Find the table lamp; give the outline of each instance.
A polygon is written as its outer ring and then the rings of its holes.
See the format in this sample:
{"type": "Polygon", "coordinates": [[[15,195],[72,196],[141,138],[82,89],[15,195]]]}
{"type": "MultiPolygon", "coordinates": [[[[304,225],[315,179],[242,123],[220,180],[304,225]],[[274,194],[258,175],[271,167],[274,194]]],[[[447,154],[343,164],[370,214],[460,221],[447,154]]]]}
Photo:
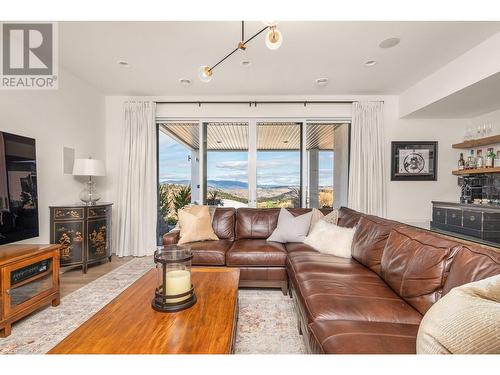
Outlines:
{"type": "Polygon", "coordinates": [[[101,197],[97,191],[95,186],[95,182],[91,180],[93,176],[105,176],[105,167],[103,161],[90,158],[85,159],[75,159],[73,169],[73,176],[88,176],[88,181],[85,187],[81,192],[79,196],[80,200],[86,205],[95,205],[96,203],[101,197]]]}

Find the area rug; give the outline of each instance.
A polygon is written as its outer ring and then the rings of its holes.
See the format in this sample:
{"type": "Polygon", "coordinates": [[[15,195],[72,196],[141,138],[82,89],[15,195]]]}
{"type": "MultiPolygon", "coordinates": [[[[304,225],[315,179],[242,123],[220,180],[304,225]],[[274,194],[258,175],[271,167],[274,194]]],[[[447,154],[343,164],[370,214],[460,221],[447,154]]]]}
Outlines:
{"type": "MultiPolygon", "coordinates": [[[[0,354],[43,354],[47,352],[74,330],[103,307],[145,273],[152,268],[153,262],[152,257],[134,258],[134,259],[68,295],[61,299],[61,304],[56,307],[48,307],[35,313],[16,323],[12,327],[12,334],[6,338],[0,338],[0,354]]],[[[239,314],[235,347],[235,352],[239,354],[274,354],[281,353],[292,354],[305,353],[301,338],[298,334],[292,300],[277,290],[240,290],[239,297],[239,314]]]]}

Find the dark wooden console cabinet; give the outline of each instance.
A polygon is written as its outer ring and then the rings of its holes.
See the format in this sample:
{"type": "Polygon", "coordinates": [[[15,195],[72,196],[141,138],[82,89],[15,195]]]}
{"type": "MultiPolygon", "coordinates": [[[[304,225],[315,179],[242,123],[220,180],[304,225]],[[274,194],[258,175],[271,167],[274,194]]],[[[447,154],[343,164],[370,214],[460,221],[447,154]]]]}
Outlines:
{"type": "Polygon", "coordinates": [[[59,245],[2,245],[0,249],[0,337],[10,336],[12,323],[22,318],[41,307],[51,303],[53,307],[59,305],[60,298],[59,285],[59,245]]]}
{"type": "Polygon", "coordinates": [[[103,203],[92,206],[79,205],[59,206],[50,206],[50,239],[52,243],[61,245],[61,267],[66,266],[82,266],[83,272],[86,273],[88,265],[94,263],[107,259],[111,260],[111,234],[112,204],[107,203],[103,203]]]}
{"type": "Polygon", "coordinates": [[[498,247],[500,244],[500,206],[488,205],[465,204],[448,202],[432,202],[433,206],[431,229],[458,235],[458,237],[462,237],[473,240],[490,245],[498,247]]]}

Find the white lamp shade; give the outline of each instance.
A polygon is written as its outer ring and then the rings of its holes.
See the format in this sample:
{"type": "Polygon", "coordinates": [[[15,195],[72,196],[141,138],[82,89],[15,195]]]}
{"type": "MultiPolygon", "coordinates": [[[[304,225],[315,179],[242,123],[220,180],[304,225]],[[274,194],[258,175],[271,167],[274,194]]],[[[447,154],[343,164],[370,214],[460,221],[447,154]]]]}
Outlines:
{"type": "Polygon", "coordinates": [[[105,167],[103,161],[94,159],[87,158],[85,159],[75,159],[73,169],[73,175],[80,176],[105,176],[105,167]]]}

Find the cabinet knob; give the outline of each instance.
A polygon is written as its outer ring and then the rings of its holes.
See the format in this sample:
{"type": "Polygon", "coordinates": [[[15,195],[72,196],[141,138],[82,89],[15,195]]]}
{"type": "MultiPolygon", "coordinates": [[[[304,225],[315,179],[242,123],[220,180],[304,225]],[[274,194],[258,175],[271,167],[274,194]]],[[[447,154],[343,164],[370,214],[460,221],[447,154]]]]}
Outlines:
{"type": "Polygon", "coordinates": [[[475,216],[470,216],[470,221],[475,221],[476,217],[475,219],[475,216]]]}
{"type": "Polygon", "coordinates": [[[442,213],[438,211],[436,214],[438,216],[442,215],[440,214],[442,213]]]}

